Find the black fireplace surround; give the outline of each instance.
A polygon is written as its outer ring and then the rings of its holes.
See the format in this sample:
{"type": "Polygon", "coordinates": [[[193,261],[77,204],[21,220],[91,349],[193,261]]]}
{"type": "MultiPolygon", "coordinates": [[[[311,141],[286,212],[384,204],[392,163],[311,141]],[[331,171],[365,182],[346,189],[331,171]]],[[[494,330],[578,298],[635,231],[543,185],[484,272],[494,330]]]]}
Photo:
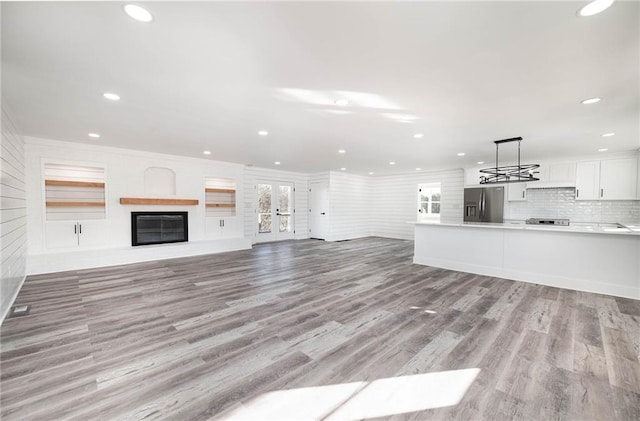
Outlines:
{"type": "Polygon", "coordinates": [[[131,220],[132,246],[184,242],[188,242],[188,212],[131,212],[131,220]]]}

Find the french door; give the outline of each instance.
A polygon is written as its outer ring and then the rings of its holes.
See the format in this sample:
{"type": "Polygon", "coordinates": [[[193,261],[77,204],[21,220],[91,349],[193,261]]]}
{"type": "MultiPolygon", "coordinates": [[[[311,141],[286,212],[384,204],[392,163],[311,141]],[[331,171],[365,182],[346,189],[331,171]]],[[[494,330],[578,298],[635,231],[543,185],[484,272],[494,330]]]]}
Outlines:
{"type": "Polygon", "coordinates": [[[294,238],[294,212],[293,208],[294,198],[294,187],[293,183],[279,182],[259,182],[257,185],[257,197],[258,203],[257,210],[257,221],[258,225],[256,242],[285,240],[294,238]]]}

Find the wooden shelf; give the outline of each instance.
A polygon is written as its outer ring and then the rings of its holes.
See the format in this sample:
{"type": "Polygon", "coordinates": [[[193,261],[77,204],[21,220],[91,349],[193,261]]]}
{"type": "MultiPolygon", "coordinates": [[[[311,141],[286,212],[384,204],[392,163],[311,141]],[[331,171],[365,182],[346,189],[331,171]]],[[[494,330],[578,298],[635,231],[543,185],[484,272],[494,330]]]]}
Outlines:
{"type": "Polygon", "coordinates": [[[206,203],[206,207],[211,207],[230,208],[235,208],[236,206],[235,204],[231,203],[206,203]]]}
{"type": "Polygon", "coordinates": [[[205,188],[205,192],[208,193],[236,193],[236,190],[232,189],[228,189],[212,188],[205,188]]]}
{"type": "Polygon", "coordinates": [[[124,198],[120,198],[120,204],[137,205],[188,205],[190,206],[199,204],[199,200],[195,199],[174,199],[152,198],[126,198],[122,197],[124,198]]]}
{"type": "Polygon", "coordinates": [[[46,204],[47,207],[105,207],[105,202],[85,202],[57,201],[47,201],[46,204]]]}
{"type": "Polygon", "coordinates": [[[77,181],[55,180],[45,180],[45,186],[58,186],[81,187],[86,187],[105,188],[105,182],[89,182],[77,181]]]}

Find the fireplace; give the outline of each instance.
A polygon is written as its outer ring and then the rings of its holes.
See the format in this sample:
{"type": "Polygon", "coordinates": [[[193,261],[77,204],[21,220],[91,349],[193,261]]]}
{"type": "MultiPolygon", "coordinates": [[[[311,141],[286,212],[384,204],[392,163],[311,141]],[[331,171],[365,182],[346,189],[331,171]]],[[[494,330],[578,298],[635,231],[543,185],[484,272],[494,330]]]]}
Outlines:
{"type": "Polygon", "coordinates": [[[132,246],[182,242],[188,241],[188,212],[131,212],[131,218],[132,246]]]}

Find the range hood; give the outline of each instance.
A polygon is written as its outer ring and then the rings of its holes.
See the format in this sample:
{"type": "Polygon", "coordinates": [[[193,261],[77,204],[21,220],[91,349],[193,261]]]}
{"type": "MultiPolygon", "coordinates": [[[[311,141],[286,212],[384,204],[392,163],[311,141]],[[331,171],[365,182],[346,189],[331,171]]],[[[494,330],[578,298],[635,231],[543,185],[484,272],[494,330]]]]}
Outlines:
{"type": "Polygon", "coordinates": [[[544,189],[565,188],[571,188],[576,189],[576,184],[575,180],[568,180],[566,181],[537,181],[534,183],[527,183],[526,189],[544,189]]]}

